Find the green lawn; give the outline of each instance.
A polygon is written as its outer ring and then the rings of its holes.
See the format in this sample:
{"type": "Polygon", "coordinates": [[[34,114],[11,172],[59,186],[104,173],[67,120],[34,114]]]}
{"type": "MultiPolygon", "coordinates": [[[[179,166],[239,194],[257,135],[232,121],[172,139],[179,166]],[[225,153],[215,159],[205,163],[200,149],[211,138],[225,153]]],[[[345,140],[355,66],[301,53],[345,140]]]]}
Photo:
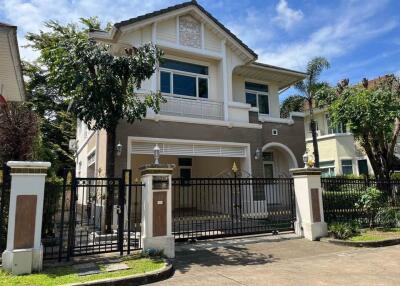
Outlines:
{"type": "Polygon", "coordinates": [[[395,228],[393,229],[379,229],[367,230],[362,232],[358,235],[349,238],[349,241],[359,242],[376,241],[384,240],[389,239],[400,238],[400,228],[395,228]]]}
{"type": "Polygon", "coordinates": [[[162,259],[152,258],[128,257],[130,258],[125,258],[123,262],[128,265],[130,269],[112,272],[104,272],[104,265],[98,262],[101,272],[102,273],[85,276],[78,276],[75,269],[71,266],[67,266],[51,267],[45,268],[43,272],[36,274],[17,276],[13,276],[0,268],[0,285],[59,285],[82,282],[108,278],[129,276],[136,274],[142,274],[146,272],[150,272],[155,270],[160,269],[164,266],[164,262],[162,259]]]}

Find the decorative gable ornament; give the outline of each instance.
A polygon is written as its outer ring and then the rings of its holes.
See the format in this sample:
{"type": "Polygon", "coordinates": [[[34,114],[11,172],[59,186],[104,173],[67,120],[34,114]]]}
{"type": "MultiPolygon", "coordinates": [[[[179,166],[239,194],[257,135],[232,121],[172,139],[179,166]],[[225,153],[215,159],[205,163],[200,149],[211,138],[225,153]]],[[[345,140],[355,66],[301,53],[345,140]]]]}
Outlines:
{"type": "Polygon", "coordinates": [[[191,16],[187,15],[183,16],[179,16],[179,43],[182,45],[197,48],[201,48],[201,24],[195,19],[191,16]]]}

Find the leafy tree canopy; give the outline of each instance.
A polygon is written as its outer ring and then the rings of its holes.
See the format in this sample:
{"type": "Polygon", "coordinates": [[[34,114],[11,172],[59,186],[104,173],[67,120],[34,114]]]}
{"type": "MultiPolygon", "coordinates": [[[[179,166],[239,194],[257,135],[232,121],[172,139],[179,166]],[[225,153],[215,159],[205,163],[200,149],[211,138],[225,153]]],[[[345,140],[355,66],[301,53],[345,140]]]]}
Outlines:
{"type": "Polygon", "coordinates": [[[36,149],[37,160],[50,161],[52,164],[50,171],[50,175],[61,175],[64,168],[73,168],[75,164],[73,155],[69,148],[69,139],[74,138],[76,133],[76,117],[68,111],[69,101],[69,95],[61,93],[57,87],[49,84],[47,73],[41,66],[36,63],[25,63],[23,65],[23,69],[26,80],[25,84],[28,96],[28,103],[33,111],[38,115],[39,121],[39,131],[36,149]]]}
{"type": "Polygon", "coordinates": [[[304,102],[305,100],[303,96],[297,95],[292,95],[288,97],[282,102],[280,110],[280,114],[282,118],[286,118],[290,116],[290,112],[303,112],[304,110],[304,102]]]}
{"type": "Polygon", "coordinates": [[[400,130],[400,79],[392,75],[380,79],[377,84],[368,87],[368,81],[364,79],[362,84],[351,86],[348,80],[343,80],[336,88],[328,87],[321,89],[318,93],[318,100],[321,105],[329,105],[329,113],[333,125],[341,123],[346,124],[364,149],[370,161],[376,177],[382,179],[389,179],[395,163],[394,152],[396,143],[400,130]]]}
{"type": "Polygon", "coordinates": [[[158,111],[161,98],[160,94],[149,94],[143,99],[133,95],[134,90],[140,87],[143,80],[147,79],[154,73],[157,62],[161,55],[161,51],[149,43],[138,48],[129,47],[124,54],[116,55],[111,53],[109,45],[98,43],[88,37],[88,29],[101,28],[97,18],[89,19],[81,19],[81,25],[74,24],[62,25],[54,21],[45,23],[47,30],[36,34],[30,32],[27,36],[31,47],[40,51],[39,61],[46,69],[49,84],[57,87],[60,93],[67,95],[71,98],[71,110],[92,129],[96,130],[105,129],[109,132],[113,132],[120,119],[124,118],[131,122],[144,116],[148,106],[158,111]]]}

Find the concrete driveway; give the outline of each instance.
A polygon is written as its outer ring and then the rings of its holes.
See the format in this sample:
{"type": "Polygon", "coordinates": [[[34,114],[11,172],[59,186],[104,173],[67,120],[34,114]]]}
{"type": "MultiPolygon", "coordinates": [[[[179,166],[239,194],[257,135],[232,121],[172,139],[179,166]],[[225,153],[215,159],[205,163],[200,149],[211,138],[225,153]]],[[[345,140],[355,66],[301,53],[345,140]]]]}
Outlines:
{"type": "Polygon", "coordinates": [[[312,242],[297,238],[292,233],[276,236],[255,236],[243,238],[202,241],[194,244],[179,244],[174,264],[176,271],[172,278],[153,285],[188,285],[192,286],[199,285],[345,285],[400,285],[400,246],[395,246],[380,248],[352,248],[332,245],[326,242],[312,242]]]}

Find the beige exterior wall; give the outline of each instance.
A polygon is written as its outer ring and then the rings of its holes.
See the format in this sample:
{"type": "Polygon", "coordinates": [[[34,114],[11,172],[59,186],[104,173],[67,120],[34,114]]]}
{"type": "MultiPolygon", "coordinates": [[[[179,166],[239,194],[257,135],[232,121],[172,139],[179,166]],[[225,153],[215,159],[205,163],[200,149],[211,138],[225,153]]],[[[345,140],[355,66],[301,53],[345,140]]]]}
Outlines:
{"type": "Polygon", "coordinates": [[[221,40],[207,27],[205,27],[204,30],[204,45],[205,49],[212,51],[219,52],[221,51],[221,40]]]}
{"type": "Polygon", "coordinates": [[[21,69],[17,42],[16,37],[16,27],[4,27],[0,25],[0,86],[3,85],[3,90],[2,94],[6,100],[11,101],[20,101],[25,99],[24,86],[22,80],[22,74],[21,69]]]}
{"type": "MultiPolygon", "coordinates": [[[[220,177],[230,173],[234,162],[236,162],[239,169],[241,160],[240,158],[229,158],[207,157],[189,157],[193,159],[192,160],[192,178],[205,178],[220,177]]],[[[153,163],[154,159],[153,155],[133,154],[131,157],[131,162],[132,178],[134,181],[140,179],[140,172],[139,168],[144,165],[153,163]]],[[[160,163],[165,164],[174,164],[175,168],[172,175],[174,179],[180,177],[179,173],[180,169],[178,158],[189,158],[184,156],[180,157],[176,156],[165,155],[160,157],[160,163]]]]}
{"type": "Polygon", "coordinates": [[[177,40],[176,18],[172,18],[167,20],[159,22],[157,25],[157,39],[162,40],[169,41],[167,42],[175,43],[177,40]]]}
{"type": "MultiPolygon", "coordinates": [[[[318,145],[320,158],[320,162],[329,161],[335,161],[335,175],[342,175],[342,168],[341,164],[342,160],[352,160],[353,168],[353,174],[359,175],[358,168],[358,160],[363,159],[367,159],[368,163],[369,172],[372,173],[372,169],[365,153],[356,141],[351,133],[332,134],[328,134],[329,129],[326,117],[327,111],[325,110],[315,109],[314,118],[318,125],[318,145]]],[[[313,153],[312,138],[310,127],[310,118],[307,113],[304,119],[304,125],[306,141],[306,146],[310,153],[313,153]]]]}

